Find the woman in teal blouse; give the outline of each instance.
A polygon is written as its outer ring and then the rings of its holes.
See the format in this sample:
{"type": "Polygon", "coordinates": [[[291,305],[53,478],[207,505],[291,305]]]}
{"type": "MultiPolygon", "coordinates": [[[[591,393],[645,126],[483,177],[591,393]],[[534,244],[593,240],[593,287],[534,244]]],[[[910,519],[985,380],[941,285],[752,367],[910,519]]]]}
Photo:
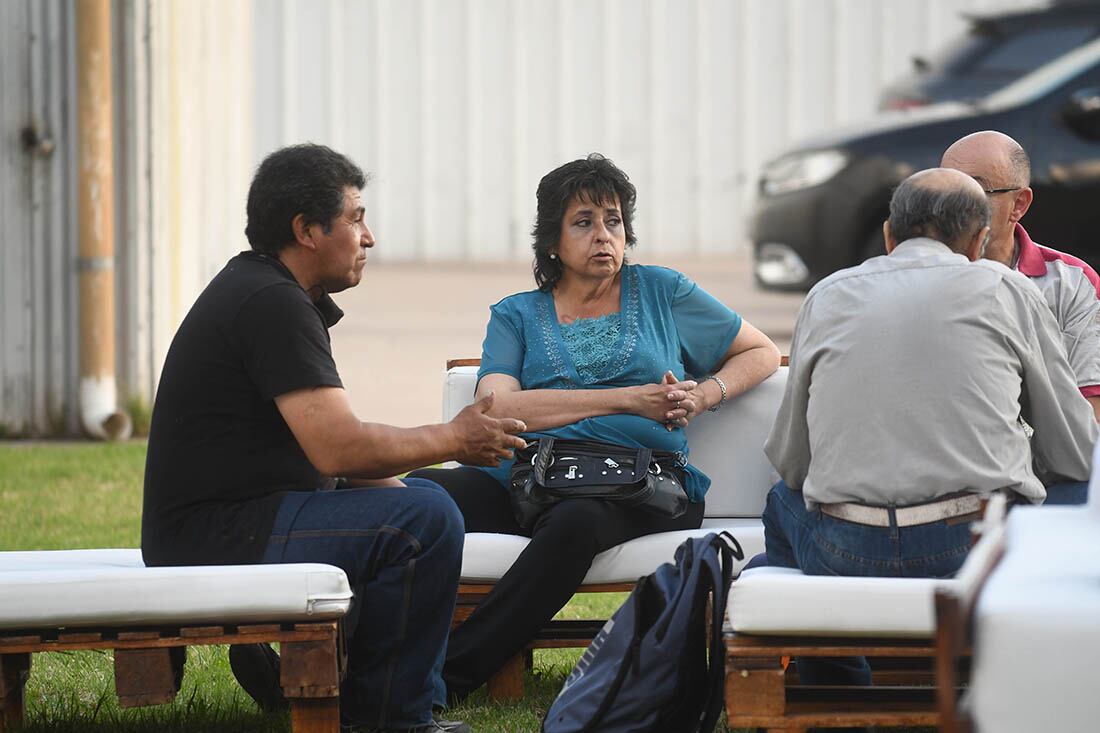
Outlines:
{"type": "MultiPolygon", "coordinates": [[[[625,248],[636,243],[632,222],[636,192],[626,175],[603,156],[594,154],[552,170],[539,184],[534,246],[536,290],[511,295],[493,306],[483,348],[477,396],[495,393],[492,415],[519,418],[527,424],[526,439],[550,436],[689,453],[684,427],[693,419],[762,381],[779,366],[779,351],[766,336],[682,274],[667,268],[624,263],[625,248]]],[[[688,512],[675,519],[594,499],[565,500],[543,512],[529,531],[521,529],[512,514],[506,488],[511,460],[496,468],[425,469],[411,474],[438,482],[454,497],[465,518],[467,532],[496,532],[531,536],[532,541],[478,609],[451,634],[443,673],[451,695],[460,698],[483,683],[525,644],[570,599],[598,553],[645,534],[700,527],[709,478],[688,463],[685,485],[690,501],[688,512]]]]}

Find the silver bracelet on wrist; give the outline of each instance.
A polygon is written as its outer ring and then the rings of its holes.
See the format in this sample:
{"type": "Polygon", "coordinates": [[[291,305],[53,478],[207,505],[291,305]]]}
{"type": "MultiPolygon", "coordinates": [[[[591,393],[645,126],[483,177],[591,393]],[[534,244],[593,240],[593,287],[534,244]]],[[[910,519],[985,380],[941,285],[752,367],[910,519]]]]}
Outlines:
{"type": "Polygon", "coordinates": [[[715,375],[710,375],[703,381],[710,380],[714,380],[718,385],[721,391],[721,397],[718,403],[713,406],[708,408],[708,412],[717,412],[723,403],[727,401],[727,389],[723,380],[715,375]]]}

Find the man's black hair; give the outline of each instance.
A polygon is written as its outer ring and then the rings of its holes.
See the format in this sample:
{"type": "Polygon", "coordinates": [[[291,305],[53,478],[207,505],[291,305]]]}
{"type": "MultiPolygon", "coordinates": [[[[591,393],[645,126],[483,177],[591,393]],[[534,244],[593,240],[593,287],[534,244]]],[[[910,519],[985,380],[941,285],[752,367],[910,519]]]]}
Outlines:
{"type": "Polygon", "coordinates": [[[542,177],[537,190],[537,215],[533,231],[534,277],[539,290],[550,291],[562,276],[561,259],[550,259],[550,253],[555,250],[560,240],[563,218],[570,203],[576,198],[598,205],[613,205],[618,201],[628,247],[636,243],[632,222],[635,208],[636,190],[626,174],[601,154],[593,153],[584,158],[563,165],[542,177]]]}
{"type": "Polygon", "coordinates": [[[359,167],[348,158],[323,145],[307,143],[283,148],[268,155],[259,166],[250,185],[247,203],[247,222],[245,234],[253,250],[275,256],[294,241],[292,219],[302,213],[307,224],[320,224],[326,234],[331,231],[332,221],[343,212],[345,188],[351,185],[361,190],[366,184],[367,178],[359,167]]]}

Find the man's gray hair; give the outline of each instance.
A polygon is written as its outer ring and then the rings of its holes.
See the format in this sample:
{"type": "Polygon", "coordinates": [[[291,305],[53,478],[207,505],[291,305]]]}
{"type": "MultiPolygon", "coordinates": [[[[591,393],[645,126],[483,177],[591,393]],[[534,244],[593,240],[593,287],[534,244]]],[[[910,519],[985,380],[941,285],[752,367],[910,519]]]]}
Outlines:
{"type": "Polygon", "coordinates": [[[956,252],[964,253],[968,240],[982,228],[989,225],[991,220],[991,210],[985,195],[959,187],[944,188],[923,184],[910,178],[902,182],[894,192],[890,204],[889,224],[892,236],[898,243],[918,237],[931,238],[946,245],[956,252]]]}
{"type": "Polygon", "coordinates": [[[1016,144],[1009,152],[1009,159],[1011,164],[1014,177],[1013,185],[1017,185],[1021,187],[1026,187],[1030,186],[1031,167],[1030,159],[1027,153],[1022,146],[1016,144]]]}

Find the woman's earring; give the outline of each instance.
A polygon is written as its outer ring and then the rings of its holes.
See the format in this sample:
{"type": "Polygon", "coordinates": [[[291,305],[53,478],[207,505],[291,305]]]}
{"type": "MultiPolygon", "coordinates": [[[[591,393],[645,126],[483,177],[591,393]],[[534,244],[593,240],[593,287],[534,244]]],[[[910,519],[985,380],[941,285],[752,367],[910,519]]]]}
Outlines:
{"type": "Polygon", "coordinates": [[[551,260],[553,260],[557,259],[557,255],[554,253],[550,253],[549,256],[551,260]]]}

